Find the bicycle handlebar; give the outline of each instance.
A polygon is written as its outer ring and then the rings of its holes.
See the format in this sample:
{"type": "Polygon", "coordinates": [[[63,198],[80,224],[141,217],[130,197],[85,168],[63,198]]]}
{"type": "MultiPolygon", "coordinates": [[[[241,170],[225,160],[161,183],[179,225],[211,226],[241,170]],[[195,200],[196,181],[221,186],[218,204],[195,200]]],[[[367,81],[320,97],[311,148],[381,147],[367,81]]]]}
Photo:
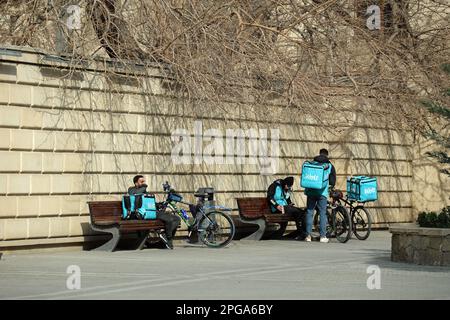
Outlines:
{"type": "Polygon", "coordinates": [[[169,192],[174,191],[171,187],[169,183],[168,182],[167,180],[162,186],[163,186],[164,193],[165,192],[169,192]]]}

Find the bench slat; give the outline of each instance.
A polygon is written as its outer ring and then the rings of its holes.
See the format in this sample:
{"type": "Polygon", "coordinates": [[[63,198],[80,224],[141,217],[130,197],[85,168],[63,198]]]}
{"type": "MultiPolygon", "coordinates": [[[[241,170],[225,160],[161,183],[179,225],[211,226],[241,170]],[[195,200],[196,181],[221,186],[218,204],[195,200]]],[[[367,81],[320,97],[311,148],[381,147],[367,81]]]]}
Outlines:
{"type": "Polygon", "coordinates": [[[122,211],[122,206],[121,201],[93,201],[88,203],[89,209],[91,217],[91,222],[94,224],[104,225],[111,224],[119,223],[121,221],[122,211]]]}
{"type": "Polygon", "coordinates": [[[267,198],[263,197],[253,197],[249,198],[236,198],[237,202],[240,216],[246,219],[257,219],[264,218],[267,222],[272,223],[277,223],[284,222],[295,221],[294,217],[290,215],[283,215],[279,213],[272,213],[268,203],[267,198]]]}
{"type": "Polygon", "coordinates": [[[267,222],[272,223],[284,222],[295,221],[294,217],[291,215],[283,215],[279,213],[273,213],[265,215],[265,218],[267,222]]]}
{"type": "Polygon", "coordinates": [[[263,218],[265,214],[271,213],[267,199],[268,198],[262,197],[253,197],[249,198],[236,198],[240,215],[245,219],[256,219],[263,218]]]}
{"type": "Polygon", "coordinates": [[[160,229],[164,228],[164,223],[160,220],[122,220],[122,205],[121,201],[92,201],[88,202],[91,218],[91,222],[96,225],[100,225],[104,226],[111,225],[119,225],[119,230],[125,232],[130,231],[134,231],[154,229],[160,229]]]}
{"type": "Polygon", "coordinates": [[[149,230],[150,229],[160,229],[164,228],[164,223],[160,220],[129,220],[125,221],[120,222],[120,231],[124,232],[129,231],[149,230]]]}

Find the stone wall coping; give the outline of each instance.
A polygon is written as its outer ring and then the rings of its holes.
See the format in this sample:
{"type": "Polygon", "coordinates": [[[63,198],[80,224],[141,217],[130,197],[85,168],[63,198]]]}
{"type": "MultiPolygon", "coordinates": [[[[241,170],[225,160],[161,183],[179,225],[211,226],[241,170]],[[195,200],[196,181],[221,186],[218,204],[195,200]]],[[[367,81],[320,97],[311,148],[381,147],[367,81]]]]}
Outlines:
{"type": "Polygon", "coordinates": [[[395,234],[414,234],[427,236],[444,237],[450,235],[450,228],[428,228],[420,227],[416,224],[413,224],[409,223],[407,224],[399,224],[391,225],[389,228],[390,233],[395,234]]]}
{"type": "Polygon", "coordinates": [[[131,76],[148,76],[148,77],[169,79],[170,70],[168,64],[162,64],[151,61],[146,61],[145,64],[130,60],[122,59],[117,59],[106,57],[95,57],[91,59],[80,59],[48,52],[42,49],[30,47],[26,47],[10,45],[0,45],[0,60],[5,62],[22,63],[44,66],[68,68],[72,70],[85,71],[98,71],[102,72],[106,70],[113,70],[110,68],[106,68],[105,64],[114,67],[114,71],[119,75],[124,74],[131,76]],[[163,67],[166,71],[162,77],[161,73],[163,67]]]}

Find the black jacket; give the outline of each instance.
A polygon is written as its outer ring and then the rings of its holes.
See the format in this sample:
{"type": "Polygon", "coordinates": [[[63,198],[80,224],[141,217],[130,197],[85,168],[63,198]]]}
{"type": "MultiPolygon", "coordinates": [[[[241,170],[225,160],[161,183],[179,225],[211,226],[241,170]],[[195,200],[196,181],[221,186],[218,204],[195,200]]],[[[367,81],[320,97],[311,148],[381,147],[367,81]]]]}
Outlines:
{"type": "Polygon", "coordinates": [[[332,165],[330,161],[328,157],[324,155],[319,155],[314,158],[314,161],[321,163],[330,163],[332,166],[331,171],[329,178],[329,184],[333,189],[336,183],[336,173],[334,165],[332,165]]]}
{"type": "Polygon", "coordinates": [[[128,190],[128,194],[131,195],[139,194],[143,194],[147,193],[146,189],[147,187],[146,185],[139,188],[138,188],[135,186],[130,187],[128,190]]]}

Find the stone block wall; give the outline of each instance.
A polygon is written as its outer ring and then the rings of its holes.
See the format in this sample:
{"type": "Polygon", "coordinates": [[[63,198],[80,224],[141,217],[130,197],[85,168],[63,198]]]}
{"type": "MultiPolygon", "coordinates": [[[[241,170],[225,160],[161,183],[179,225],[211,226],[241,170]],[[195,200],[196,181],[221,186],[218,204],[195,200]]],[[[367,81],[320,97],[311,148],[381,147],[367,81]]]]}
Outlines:
{"type": "Polygon", "coordinates": [[[425,161],[415,152],[416,144],[411,134],[380,125],[377,120],[361,111],[357,113],[349,111],[345,104],[357,103],[350,97],[342,97],[336,104],[342,105],[342,112],[335,115],[335,122],[339,124],[339,130],[327,130],[320,121],[296,109],[287,109],[282,106],[249,104],[226,101],[219,105],[176,99],[166,91],[157,70],[146,70],[145,77],[138,69],[135,78],[117,75],[106,80],[103,75],[106,60],[90,65],[69,66],[62,60],[46,54],[23,49],[11,48],[0,52],[0,247],[19,247],[27,245],[54,244],[86,241],[95,236],[89,228],[88,200],[117,200],[131,184],[132,177],[139,172],[147,177],[149,190],[162,199],[162,183],[167,180],[189,200],[194,200],[191,193],[201,186],[211,186],[217,189],[217,203],[236,209],[235,196],[264,196],[267,187],[274,179],[291,175],[296,177],[294,202],[301,206],[306,202],[298,181],[302,162],[317,154],[320,148],[325,147],[329,149],[338,174],[338,187],[344,190],[347,175],[366,175],[377,176],[379,180],[379,201],[368,204],[376,226],[384,226],[393,222],[412,222],[418,208],[445,203],[449,188],[435,168],[421,167],[420,176],[435,177],[429,183],[433,188],[435,203],[430,202],[417,186],[415,161],[425,161]],[[192,136],[196,121],[201,121],[203,132],[213,127],[225,136],[227,129],[279,129],[280,154],[277,172],[273,175],[261,175],[259,166],[251,164],[174,164],[171,155],[174,143],[171,138],[172,131],[184,128],[192,136]],[[143,94],[142,86],[151,94],[143,94]],[[418,196],[422,197],[420,201],[414,201],[418,196]]]}
{"type": "Polygon", "coordinates": [[[416,226],[408,226],[397,226],[390,228],[392,235],[392,242],[391,257],[392,261],[412,263],[422,265],[446,266],[450,266],[450,229],[430,228],[420,228],[416,226]]]}

